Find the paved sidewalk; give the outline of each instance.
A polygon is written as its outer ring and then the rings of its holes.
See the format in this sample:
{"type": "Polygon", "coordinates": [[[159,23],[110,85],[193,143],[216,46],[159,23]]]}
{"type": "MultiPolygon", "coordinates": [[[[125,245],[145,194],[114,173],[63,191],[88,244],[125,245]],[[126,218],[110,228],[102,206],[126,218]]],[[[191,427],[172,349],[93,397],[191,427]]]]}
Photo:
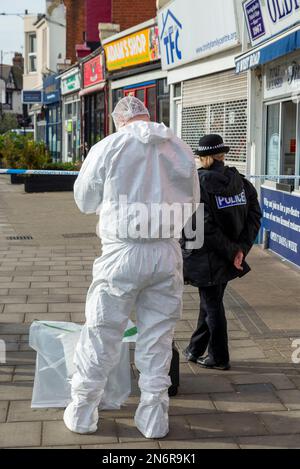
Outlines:
{"type": "MultiPolygon", "coordinates": [[[[226,301],[233,369],[229,372],[207,371],[187,362],[181,357],[181,382],[179,395],[171,401],[170,434],[164,440],[146,441],[134,427],[133,416],[138,400],[137,371],[132,364],[133,393],[126,406],[119,412],[102,412],[98,434],[86,436],[74,435],[66,430],[62,421],[62,409],[31,410],[30,405],[34,373],[35,355],[28,346],[28,328],[34,319],[82,322],[86,292],[91,278],[91,269],[94,258],[100,254],[100,244],[95,235],[96,216],[86,217],[78,212],[72,200],[72,194],[24,194],[22,186],[11,186],[7,177],[0,176],[0,338],[6,341],[8,352],[6,365],[0,365],[0,447],[129,448],[189,448],[300,448],[300,366],[292,363],[292,341],[300,337],[300,271],[257,247],[249,257],[253,270],[246,278],[233,282],[227,292],[226,301]],[[31,236],[33,239],[14,241],[6,238],[21,235],[31,236]]],[[[187,287],[184,296],[184,312],[176,332],[176,343],[181,351],[186,346],[196,322],[199,303],[197,289],[187,287]]]]}

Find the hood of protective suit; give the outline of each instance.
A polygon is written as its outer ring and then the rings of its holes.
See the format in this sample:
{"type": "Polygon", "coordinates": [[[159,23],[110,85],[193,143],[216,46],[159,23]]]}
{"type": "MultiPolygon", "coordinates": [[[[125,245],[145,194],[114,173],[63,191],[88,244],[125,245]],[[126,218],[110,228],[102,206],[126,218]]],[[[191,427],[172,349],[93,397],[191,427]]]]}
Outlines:
{"type": "Polygon", "coordinates": [[[199,169],[199,174],[201,186],[209,193],[226,197],[229,197],[241,193],[243,189],[243,179],[242,177],[236,168],[224,166],[222,162],[215,161],[212,167],[208,170],[199,169]]]}
{"type": "Polygon", "coordinates": [[[74,186],[74,195],[78,206],[84,213],[100,213],[99,234],[102,240],[131,239],[162,239],[178,237],[186,223],[191,216],[191,212],[187,210],[187,205],[193,209],[200,200],[198,175],[192,150],[163,124],[140,121],[136,121],[123,127],[119,131],[103,140],[93,147],[83,165],[74,186]],[[167,212],[166,206],[175,213],[173,217],[167,212]],[[159,211],[164,212],[164,216],[160,215],[159,211]]]}
{"type": "Polygon", "coordinates": [[[159,124],[154,122],[136,121],[121,128],[119,131],[128,134],[137,138],[141,143],[146,144],[157,144],[162,143],[171,139],[173,135],[171,130],[164,125],[163,123],[159,124]]]}

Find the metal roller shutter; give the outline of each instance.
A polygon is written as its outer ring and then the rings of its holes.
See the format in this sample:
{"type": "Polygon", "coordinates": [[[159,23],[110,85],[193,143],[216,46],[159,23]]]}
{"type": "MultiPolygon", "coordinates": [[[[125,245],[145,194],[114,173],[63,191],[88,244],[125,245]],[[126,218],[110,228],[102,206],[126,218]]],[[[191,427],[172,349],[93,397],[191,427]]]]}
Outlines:
{"type": "Polygon", "coordinates": [[[228,71],[184,82],[183,91],[182,138],[196,151],[200,137],[207,133],[217,133],[222,135],[225,142],[232,148],[227,158],[228,163],[233,164],[244,173],[246,169],[247,143],[247,74],[236,75],[234,70],[228,71]]]}

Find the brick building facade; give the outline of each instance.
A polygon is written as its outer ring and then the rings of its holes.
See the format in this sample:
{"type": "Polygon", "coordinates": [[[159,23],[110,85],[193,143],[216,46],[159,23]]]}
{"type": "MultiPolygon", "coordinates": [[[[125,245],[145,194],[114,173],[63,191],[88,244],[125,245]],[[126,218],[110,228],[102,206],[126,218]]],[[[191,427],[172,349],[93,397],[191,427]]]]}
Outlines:
{"type": "Polygon", "coordinates": [[[72,64],[77,61],[78,55],[82,57],[89,54],[93,50],[99,46],[99,38],[98,23],[111,23],[119,25],[121,30],[126,29],[148,20],[156,16],[156,0],[63,0],[66,7],[67,31],[67,59],[71,59],[72,64]]]}
{"type": "Polygon", "coordinates": [[[156,15],[156,0],[112,0],[112,23],[119,24],[121,31],[131,27],[155,17],[156,15]]]}

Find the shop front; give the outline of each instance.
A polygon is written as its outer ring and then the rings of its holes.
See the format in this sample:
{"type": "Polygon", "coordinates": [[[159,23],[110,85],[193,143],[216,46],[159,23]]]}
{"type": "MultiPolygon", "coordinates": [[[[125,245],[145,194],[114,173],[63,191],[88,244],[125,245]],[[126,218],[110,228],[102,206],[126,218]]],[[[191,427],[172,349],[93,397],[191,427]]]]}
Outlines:
{"type": "Polygon", "coordinates": [[[80,68],[77,66],[61,75],[62,112],[63,126],[63,149],[62,156],[64,162],[74,162],[80,160],[81,156],[81,140],[80,136],[81,126],[81,106],[79,94],[81,86],[80,68]]]}
{"type": "Polygon", "coordinates": [[[281,25],[278,18],[274,24],[275,10],[265,8],[264,3],[258,0],[254,2],[245,2],[245,17],[251,42],[253,47],[246,53],[236,58],[236,71],[240,74],[247,70],[251,77],[251,118],[249,130],[251,150],[249,173],[254,176],[261,193],[261,202],[263,210],[263,225],[270,249],[284,258],[300,266],[300,193],[299,189],[300,173],[300,13],[300,7],[283,16],[281,25]],[[254,25],[254,15],[257,21],[254,25]],[[259,27],[261,35],[257,33],[259,27]]]}
{"type": "Polygon", "coordinates": [[[60,162],[62,159],[62,147],[61,143],[62,139],[62,124],[61,113],[60,90],[60,78],[56,75],[52,75],[45,78],[43,84],[44,91],[43,96],[44,112],[46,127],[45,131],[46,135],[46,139],[45,140],[51,156],[54,162],[60,162]]]}
{"type": "Polygon", "coordinates": [[[102,51],[97,50],[82,62],[82,89],[79,93],[81,100],[82,125],[81,136],[84,147],[83,149],[85,157],[86,156],[91,147],[107,135],[107,95],[104,71],[104,59],[102,51]]]}
{"type": "Polygon", "coordinates": [[[158,11],[158,20],[162,61],[162,68],[168,72],[168,83],[171,87],[170,94],[170,124],[173,130],[196,151],[200,137],[208,133],[217,133],[221,135],[231,149],[227,159],[228,164],[235,166],[242,172],[246,171],[247,148],[247,129],[248,115],[247,111],[248,95],[248,83],[247,76],[237,76],[235,72],[235,57],[241,49],[239,16],[237,12],[235,0],[216,0],[203,6],[202,2],[195,0],[190,0],[188,10],[184,0],[174,0],[158,11]]]}
{"type": "MultiPolygon", "coordinates": [[[[126,96],[134,96],[140,99],[146,106],[149,110],[152,121],[163,122],[169,127],[169,89],[166,78],[167,74],[161,70],[158,29],[155,20],[150,20],[148,22],[114,36],[104,41],[104,46],[106,58],[106,65],[108,72],[108,80],[110,84],[110,112],[120,99],[126,96]]],[[[110,130],[113,130],[112,122],[110,122],[110,130]]]]}

